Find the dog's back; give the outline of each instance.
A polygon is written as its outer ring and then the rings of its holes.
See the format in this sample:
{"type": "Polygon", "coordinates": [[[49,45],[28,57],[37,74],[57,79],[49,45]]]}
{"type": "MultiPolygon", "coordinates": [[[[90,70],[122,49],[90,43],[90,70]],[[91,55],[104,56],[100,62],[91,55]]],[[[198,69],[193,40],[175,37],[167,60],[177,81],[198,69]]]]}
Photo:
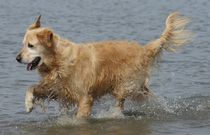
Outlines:
{"type": "Polygon", "coordinates": [[[186,24],[190,21],[176,12],[168,17],[166,21],[166,28],[165,30],[159,39],[153,41],[142,47],[138,43],[125,41],[106,41],[104,42],[92,43],[93,52],[94,58],[95,79],[92,87],[91,88],[93,96],[100,96],[108,92],[112,93],[117,99],[124,99],[127,97],[131,97],[135,99],[141,100],[150,96],[154,94],[149,90],[148,85],[149,76],[151,68],[160,55],[163,50],[167,50],[172,51],[177,48],[189,42],[190,38],[190,34],[185,28],[186,24]]]}

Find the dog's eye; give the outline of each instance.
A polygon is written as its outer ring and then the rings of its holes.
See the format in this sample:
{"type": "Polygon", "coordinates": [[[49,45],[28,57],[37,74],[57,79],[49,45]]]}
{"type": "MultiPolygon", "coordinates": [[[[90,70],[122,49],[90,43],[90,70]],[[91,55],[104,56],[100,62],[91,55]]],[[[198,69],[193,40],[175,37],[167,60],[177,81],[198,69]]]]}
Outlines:
{"type": "Polygon", "coordinates": [[[33,46],[35,45],[33,45],[29,43],[28,42],[28,47],[31,48],[35,47],[33,46]]]}

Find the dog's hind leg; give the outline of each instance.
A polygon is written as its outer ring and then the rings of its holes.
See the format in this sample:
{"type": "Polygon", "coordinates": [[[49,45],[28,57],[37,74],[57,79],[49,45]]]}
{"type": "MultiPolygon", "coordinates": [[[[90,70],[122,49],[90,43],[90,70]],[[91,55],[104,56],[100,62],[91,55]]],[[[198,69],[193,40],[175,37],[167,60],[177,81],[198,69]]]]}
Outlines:
{"type": "Polygon", "coordinates": [[[148,84],[149,80],[148,78],[147,78],[142,86],[137,89],[137,91],[134,91],[132,95],[132,99],[135,101],[140,102],[146,101],[150,99],[155,97],[152,90],[151,91],[148,84]]]}
{"type": "Polygon", "coordinates": [[[116,98],[116,102],[115,107],[120,110],[123,111],[124,110],[124,106],[125,98],[116,98]]]}
{"type": "Polygon", "coordinates": [[[112,94],[114,97],[116,101],[116,102],[115,106],[117,110],[123,111],[124,109],[124,104],[126,96],[127,95],[124,87],[123,86],[122,84],[120,87],[116,87],[114,91],[113,90],[112,94]]]}

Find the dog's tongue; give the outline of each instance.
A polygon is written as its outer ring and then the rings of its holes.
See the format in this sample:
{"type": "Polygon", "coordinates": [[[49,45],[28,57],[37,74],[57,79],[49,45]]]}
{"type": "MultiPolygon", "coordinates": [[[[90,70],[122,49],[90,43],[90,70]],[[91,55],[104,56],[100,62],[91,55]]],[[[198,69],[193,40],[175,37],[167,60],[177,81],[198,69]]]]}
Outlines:
{"type": "Polygon", "coordinates": [[[27,69],[28,71],[32,70],[32,63],[28,63],[30,64],[27,64],[27,69]]]}

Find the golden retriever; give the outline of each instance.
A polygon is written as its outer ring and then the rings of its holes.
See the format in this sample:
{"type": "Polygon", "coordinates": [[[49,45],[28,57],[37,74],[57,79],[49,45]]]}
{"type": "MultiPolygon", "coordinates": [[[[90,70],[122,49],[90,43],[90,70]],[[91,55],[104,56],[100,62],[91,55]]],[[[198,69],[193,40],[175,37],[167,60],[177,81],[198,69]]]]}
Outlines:
{"type": "Polygon", "coordinates": [[[39,84],[30,87],[26,94],[25,101],[26,111],[30,113],[33,109],[35,99],[54,99],[63,104],[67,105],[71,105],[73,104],[78,106],[77,117],[78,118],[88,117],[91,113],[92,106],[94,101],[95,100],[106,94],[112,94],[116,101],[116,107],[123,110],[124,106],[124,102],[126,98],[137,100],[143,100],[147,99],[153,95],[148,86],[150,72],[154,64],[161,54],[163,50],[172,51],[189,42],[190,34],[185,28],[189,21],[189,19],[176,12],[174,12],[168,16],[166,23],[166,27],[160,38],[142,46],[135,42],[125,41],[107,41],[79,44],[73,42],[62,38],[53,32],[53,30],[45,27],[41,27],[40,20],[41,16],[39,16],[35,23],[29,26],[25,34],[23,41],[24,46],[16,58],[18,62],[26,64],[29,71],[37,69],[42,79],[39,84]]]}

